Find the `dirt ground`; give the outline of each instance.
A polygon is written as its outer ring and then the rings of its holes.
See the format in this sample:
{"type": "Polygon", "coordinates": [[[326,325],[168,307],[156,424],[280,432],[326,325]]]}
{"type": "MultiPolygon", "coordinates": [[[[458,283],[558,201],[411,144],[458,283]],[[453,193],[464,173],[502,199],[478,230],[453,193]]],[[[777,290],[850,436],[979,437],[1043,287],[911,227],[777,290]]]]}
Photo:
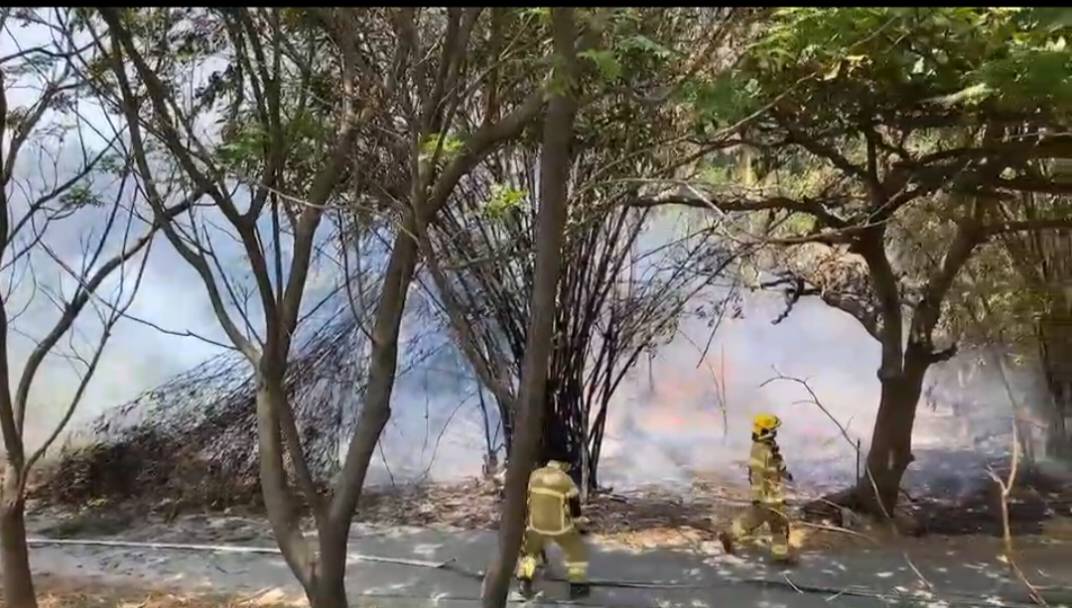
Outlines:
{"type": "MultiPolygon", "coordinates": [[[[594,495],[585,509],[589,533],[604,542],[635,548],[670,548],[695,546],[716,540],[718,530],[748,503],[748,490],[743,484],[703,475],[686,487],[651,486],[594,495]]],[[[92,500],[76,510],[35,501],[29,510],[39,524],[31,533],[60,538],[87,538],[120,534],[138,541],[218,543],[257,541],[273,544],[259,506],[231,507],[222,511],[199,508],[176,510],[172,501],[142,499],[122,501],[92,500]],[[202,525],[211,512],[212,526],[202,525]],[[127,530],[136,529],[136,539],[127,530]]],[[[390,526],[476,530],[496,530],[499,513],[499,486],[490,480],[476,479],[462,482],[368,488],[359,505],[354,522],[390,526]]],[[[1001,531],[998,502],[984,484],[979,492],[969,493],[955,501],[927,498],[905,499],[906,512],[923,523],[921,532],[941,535],[980,534],[999,536],[1001,531]]],[[[791,495],[790,508],[794,515],[793,544],[817,550],[890,542],[891,536],[883,530],[845,512],[803,516],[802,507],[819,497],[801,494],[791,495]]],[[[1072,487],[1024,483],[1010,504],[1014,534],[1041,535],[1046,524],[1072,515],[1072,487]]]]}
{"type": "Polygon", "coordinates": [[[254,608],[289,608],[296,605],[292,603],[280,603],[270,596],[235,596],[213,595],[188,596],[169,593],[149,592],[133,589],[103,589],[98,585],[78,585],[69,583],[64,585],[46,586],[39,593],[39,608],[254,608]]]}
{"type": "MultiPolygon", "coordinates": [[[[657,549],[708,551],[716,539],[717,531],[748,503],[748,488],[722,479],[700,477],[687,488],[652,486],[595,495],[584,510],[593,540],[635,552],[657,549]]],[[[218,544],[254,544],[271,547],[274,543],[262,512],[256,505],[218,510],[187,507],[178,511],[172,501],[143,499],[120,501],[92,500],[78,509],[35,501],[29,506],[30,535],[57,538],[92,538],[113,537],[141,541],[218,544]]],[[[991,495],[982,491],[963,495],[959,501],[913,497],[916,511],[944,521],[954,516],[968,523],[930,527],[925,538],[900,537],[858,518],[845,522],[801,517],[801,507],[817,497],[793,494],[790,507],[795,514],[791,544],[805,552],[880,546],[912,549],[915,555],[942,556],[958,545],[980,545],[980,530],[995,546],[1001,533],[991,495]]],[[[362,499],[354,521],[377,526],[465,530],[488,530],[497,528],[500,488],[489,480],[472,480],[461,483],[369,488],[362,499]]],[[[191,596],[134,589],[101,588],[100,582],[43,579],[37,580],[44,607],[101,608],[135,608],[282,607],[284,598],[267,594],[240,596],[204,595],[191,596]]],[[[1013,522],[1024,543],[1022,555],[1050,551],[1046,542],[1072,542],[1072,487],[1027,483],[1015,498],[1013,522]]]]}
{"type": "MultiPolygon", "coordinates": [[[[588,532],[603,542],[635,549],[692,547],[715,540],[719,529],[748,503],[748,488],[699,480],[686,490],[652,486],[616,493],[603,493],[592,496],[584,511],[588,532]]],[[[208,510],[188,509],[176,513],[170,502],[96,500],[77,510],[35,502],[29,510],[36,524],[30,533],[59,538],[88,538],[121,534],[131,540],[166,542],[221,543],[254,541],[273,542],[259,507],[233,507],[212,514],[213,526],[198,525],[208,518],[208,510]]],[[[372,488],[366,490],[355,516],[355,522],[388,526],[474,530],[497,530],[499,514],[499,487],[487,480],[472,480],[460,483],[372,488]]],[[[867,542],[863,537],[846,532],[823,529],[822,521],[795,526],[793,544],[823,547],[867,542]]]]}

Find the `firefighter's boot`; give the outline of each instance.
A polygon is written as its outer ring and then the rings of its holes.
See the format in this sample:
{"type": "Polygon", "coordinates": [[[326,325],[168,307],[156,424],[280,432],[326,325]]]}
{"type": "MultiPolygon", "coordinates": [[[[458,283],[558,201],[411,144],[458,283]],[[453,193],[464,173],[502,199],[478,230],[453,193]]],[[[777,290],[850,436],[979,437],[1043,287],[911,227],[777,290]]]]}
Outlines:
{"type": "Polygon", "coordinates": [[[797,564],[797,559],[795,554],[791,551],[780,551],[776,549],[771,551],[771,561],[775,564],[782,566],[793,566],[797,564]]]}
{"type": "Polygon", "coordinates": [[[733,555],[735,551],[735,545],[733,536],[729,533],[725,531],[719,532],[718,538],[722,545],[723,549],[726,554],[733,555]]]}
{"type": "Polygon", "coordinates": [[[522,597],[529,600],[535,596],[535,592],[533,580],[530,578],[523,578],[519,579],[519,592],[522,597]]]}
{"type": "Polygon", "coordinates": [[[589,583],[570,583],[569,588],[569,598],[572,600],[589,597],[591,591],[589,583]]]}
{"type": "Polygon", "coordinates": [[[777,565],[786,566],[791,566],[797,563],[796,557],[794,553],[791,549],[786,539],[784,540],[776,536],[771,545],[771,561],[777,565]]]}

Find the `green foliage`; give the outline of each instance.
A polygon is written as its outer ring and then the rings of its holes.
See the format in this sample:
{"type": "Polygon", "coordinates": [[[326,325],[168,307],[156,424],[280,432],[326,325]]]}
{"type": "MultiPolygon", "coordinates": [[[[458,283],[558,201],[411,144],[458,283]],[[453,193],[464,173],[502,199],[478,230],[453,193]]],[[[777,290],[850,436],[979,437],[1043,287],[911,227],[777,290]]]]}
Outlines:
{"type": "Polygon", "coordinates": [[[519,15],[524,18],[534,18],[541,22],[548,23],[550,22],[550,8],[544,7],[532,7],[530,8],[522,9],[519,11],[519,15]]]}
{"type": "Polygon", "coordinates": [[[126,169],[126,165],[122,156],[116,153],[110,153],[103,156],[98,163],[97,167],[99,171],[116,175],[120,174],[126,169]]]}
{"type": "Polygon", "coordinates": [[[590,49],[577,54],[581,58],[590,60],[597,68],[604,79],[611,82],[618,80],[622,73],[622,67],[613,51],[605,50],[598,50],[590,49]]]}
{"type": "Polygon", "coordinates": [[[268,141],[267,135],[261,125],[255,122],[251,122],[244,125],[238,126],[231,137],[225,137],[224,143],[217,147],[217,154],[223,165],[229,168],[235,168],[259,161],[263,157],[268,141]]]}
{"type": "Polygon", "coordinates": [[[328,124],[318,118],[311,112],[307,110],[300,113],[291,120],[285,128],[286,136],[290,145],[298,150],[294,152],[300,155],[311,154],[316,146],[322,142],[327,141],[331,134],[331,130],[328,124]]]}
{"type": "Polygon", "coordinates": [[[724,165],[709,165],[701,169],[699,177],[701,182],[713,186],[722,186],[727,185],[735,181],[736,177],[731,167],[724,165]]]}
{"type": "Polygon", "coordinates": [[[898,8],[860,7],[856,8],[788,8],[775,10],[761,36],[750,46],[738,67],[726,76],[701,82],[692,97],[700,120],[731,123],[758,104],[777,100],[781,109],[828,125],[862,113],[918,110],[934,101],[968,110],[1065,113],[1072,107],[1072,54],[1066,42],[1072,33],[1069,9],[987,8],[898,8]]]}
{"type": "Polygon", "coordinates": [[[659,40],[665,37],[672,39],[666,31],[659,31],[671,21],[657,9],[616,8],[612,9],[594,9],[584,13],[589,18],[580,20],[601,35],[598,47],[580,52],[577,56],[595,66],[601,86],[627,87],[637,83],[647,83],[671,76],[671,72],[667,69],[672,60],[685,54],[674,50],[659,40]]]}
{"type": "Polygon", "coordinates": [[[671,58],[674,54],[670,49],[642,34],[635,34],[622,39],[618,46],[622,53],[630,53],[649,54],[659,59],[664,60],[671,58]]]}
{"type": "Polygon", "coordinates": [[[507,185],[496,183],[491,186],[491,195],[489,199],[482,208],[484,215],[490,219],[495,220],[501,219],[508,213],[519,208],[522,203],[529,197],[529,191],[522,189],[517,189],[507,185]]]}
{"type": "Polygon", "coordinates": [[[459,153],[465,146],[465,142],[458,137],[448,134],[431,134],[425,138],[420,147],[419,158],[419,162],[430,162],[438,149],[438,161],[443,162],[448,161],[459,153]]]}
{"type": "Polygon", "coordinates": [[[74,185],[61,195],[60,202],[65,208],[70,208],[75,209],[87,207],[101,207],[104,203],[95,191],[93,191],[89,185],[83,183],[79,183],[74,185]]]}
{"type": "Polygon", "coordinates": [[[815,228],[816,221],[814,217],[808,214],[798,213],[792,213],[782,222],[780,227],[789,234],[799,236],[807,234],[815,228]]]}
{"type": "Polygon", "coordinates": [[[698,120],[700,124],[718,127],[735,122],[758,109],[761,99],[761,93],[758,80],[752,78],[742,81],[732,74],[725,74],[708,81],[697,81],[686,84],[682,91],[684,100],[692,104],[698,120]]]}

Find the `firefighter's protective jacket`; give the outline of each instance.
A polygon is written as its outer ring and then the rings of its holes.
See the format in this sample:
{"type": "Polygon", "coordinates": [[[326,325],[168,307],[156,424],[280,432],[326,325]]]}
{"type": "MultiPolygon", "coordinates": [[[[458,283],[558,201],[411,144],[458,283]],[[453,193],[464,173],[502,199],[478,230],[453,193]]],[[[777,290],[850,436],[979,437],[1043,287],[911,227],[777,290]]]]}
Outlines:
{"type": "Polygon", "coordinates": [[[554,466],[546,466],[536,470],[531,474],[528,489],[528,528],[537,533],[549,536],[557,536],[575,529],[569,506],[570,501],[579,496],[579,491],[575,483],[565,472],[554,466]]]}
{"type": "Polygon", "coordinates": [[[752,500],[767,505],[780,505],[784,503],[784,497],[782,491],[782,484],[786,474],[785,464],[776,444],[770,440],[753,441],[750,455],[749,478],[752,490],[752,500]]]}

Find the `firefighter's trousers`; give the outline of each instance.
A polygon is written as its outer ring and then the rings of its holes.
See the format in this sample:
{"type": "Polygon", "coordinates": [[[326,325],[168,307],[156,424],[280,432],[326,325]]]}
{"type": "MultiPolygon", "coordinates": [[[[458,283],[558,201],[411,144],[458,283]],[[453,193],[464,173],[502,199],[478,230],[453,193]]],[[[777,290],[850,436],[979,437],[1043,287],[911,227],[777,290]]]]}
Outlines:
{"type": "Polygon", "coordinates": [[[521,558],[519,559],[516,574],[518,579],[532,580],[541,561],[541,557],[547,544],[555,543],[563,550],[568,581],[572,583],[584,583],[587,579],[588,558],[587,549],[578,531],[574,528],[558,535],[546,535],[538,533],[530,529],[526,531],[523,541],[521,558]]]}
{"type": "Polygon", "coordinates": [[[776,503],[766,504],[755,501],[748,509],[733,520],[730,532],[731,537],[737,539],[752,533],[764,524],[768,525],[772,533],[771,550],[772,556],[777,559],[786,559],[789,555],[789,526],[784,503],[776,503]]]}

